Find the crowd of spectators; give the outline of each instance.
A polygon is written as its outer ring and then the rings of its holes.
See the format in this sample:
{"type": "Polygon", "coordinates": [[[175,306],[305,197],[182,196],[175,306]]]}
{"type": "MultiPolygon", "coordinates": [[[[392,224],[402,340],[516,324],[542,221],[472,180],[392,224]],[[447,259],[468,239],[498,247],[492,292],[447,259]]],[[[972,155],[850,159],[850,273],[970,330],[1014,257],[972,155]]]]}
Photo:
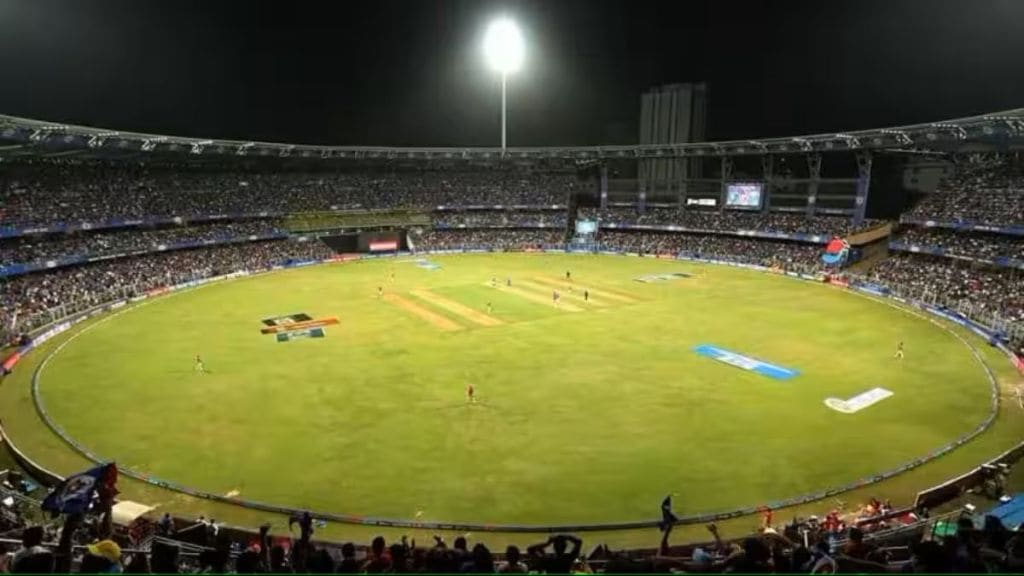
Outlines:
{"type": "Polygon", "coordinates": [[[203,223],[186,226],[172,226],[160,228],[127,228],[106,232],[93,232],[87,231],[63,234],[20,237],[0,242],[0,267],[16,263],[25,264],[72,256],[94,257],[115,254],[135,253],[157,250],[159,246],[180,243],[196,243],[247,238],[254,235],[261,236],[283,232],[277,220],[257,220],[203,223]]]}
{"type": "Polygon", "coordinates": [[[317,525],[308,513],[292,518],[299,530],[285,537],[272,535],[270,523],[262,526],[258,534],[227,528],[204,516],[191,523],[165,515],[158,520],[139,519],[126,529],[113,526],[111,507],[102,497],[92,513],[66,516],[62,526],[29,524],[9,533],[21,542],[0,546],[0,573],[419,573],[423,574],[760,573],[1004,573],[1024,569],[1024,534],[1019,527],[1006,526],[994,516],[951,515],[929,521],[912,512],[886,512],[887,503],[873,509],[875,515],[861,520],[834,510],[822,518],[796,518],[783,525],[772,525],[772,511],[765,511],[761,528],[741,540],[724,540],[715,524],[707,524],[708,537],[704,543],[672,545],[672,525],[662,527],[660,542],[644,549],[620,550],[567,533],[539,537],[530,545],[489,546],[486,537],[459,536],[449,541],[437,534],[423,542],[405,535],[391,542],[379,535],[365,544],[317,542],[313,537],[317,525]]]}
{"type": "Polygon", "coordinates": [[[1024,261],[1024,237],[981,232],[957,231],[939,228],[908,227],[895,240],[918,246],[938,247],[944,250],[945,254],[975,259],[990,260],[1001,257],[1024,261]]]}
{"type": "Polygon", "coordinates": [[[328,258],[334,253],[319,241],[272,240],[215,246],[208,248],[153,253],[140,256],[108,260],[91,264],[63,268],[0,280],[0,333],[3,343],[22,332],[81,310],[117,299],[143,294],[148,291],[189,281],[240,271],[256,271],[292,261],[328,258]]]}
{"type": "Polygon", "coordinates": [[[776,266],[789,269],[798,267],[802,269],[820,267],[821,246],[796,242],[767,240],[715,235],[698,235],[694,234],[602,231],[597,240],[602,247],[631,253],[684,255],[768,266],[776,266]]]}
{"type": "Polygon", "coordinates": [[[966,222],[991,225],[1024,225],[1024,155],[1017,153],[1002,155],[976,155],[965,158],[956,165],[954,174],[942,181],[935,191],[929,194],[906,215],[913,217],[944,222],[966,222]]]}
{"type": "Polygon", "coordinates": [[[923,301],[945,305],[949,308],[962,311],[974,318],[986,313],[1011,322],[1024,322],[1024,281],[1019,270],[983,266],[946,258],[915,254],[897,254],[893,255],[871,268],[867,276],[870,280],[923,301]]]}
{"type": "Polygon", "coordinates": [[[705,541],[673,544],[674,519],[668,497],[662,504],[661,539],[647,547],[615,550],[590,535],[556,534],[534,538],[530,544],[495,547],[487,536],[426,537],[424,530],[389,541],[380,535],[364,543],[319,541],[313,538],[321,523],[308,513],[292,515],[286,527],[263,524],[257,532],[226,526],[211,518],[174,518],[168,513],[152,517],[142,516],[123,526],[113,523],[117,485],[101,480],[86,510],[42,515],[40,500],[26,495],[13,475],[0,482],[0,523],[6,541],[0,541],[0,573],[402,573],[443,574],[545,573],[549,574],[632,573],[1001,573],[1024,569],[1024,533],[1021,526],[1005,525],[995,516],[954,511],[933,516],[927,509],[895,509],[890,502],[874,499],[849,509],[843,502],[822,516],[789,517],[782,523],[773,522],[778,512],[762,507],[760,526],[737,540],[724,539],[715,523],[707,524],[705,541]]]}
{"type": "Polygon", "coordinates": [[[537,227],[552,228],[565,228],[567,221],[567,215],[565,210],[556,211],[530,210],[506,211],[476,211],[439,211],[433,213],[432,221],[434,226],[439,228],[454,227],[477,228],[533,228],[537,227]]]}
{"type": "Polygon", "coordinates": [[[551,229],[510,229],[498,230],[476,229],[455,229],[453,230],[429,230],[413,236],[411,241],[417,250],[446,250],[466,248],[479,248],[484,247],[509,250],[514,249],[522,250],[564,246],[565,238],[565,230],[551,229]]]}
{"type": "MultiPolygon", "coordinates": [[[[602,231],[590,247],[651,255],[661,254],[684,255],[792,269],[812,270],[820,267],[821,246],[795,242],[767,240],[728,236],[673,233],[602,231]]],[[[421,250],[473,248],[485,247],[500,249],[537,249],[564,245],[564,231],[511,229],[499,230],[485,230],[458,229],[425,231],[421,235],[412,237],[414,246],[421,250]]]]}
{"type": "Polygon", "coordinates": [[[648,208],[642,214],[632,207],[611,207],[606,209],[584,208],[579,209],[578,218],[596,220],[603,224],[673,225],[695,230],[754,230],[792,234],[805,234],[829,236],[844,236],[871,228],[880,223],[874,220],[867,220],[855,226],[849,217],[818,216],[811,218],[799,213],[727,211],[693,209],[659,208],[648,208]]]}
{"type": "Polygon", "coordinates": [[[122,163],[87,163],[43,161],[32,164],[8,165],[0,173],[0,226],[24,226],[109,219],[227,213],[292,212],[353,208],[433,208],[440,205],[565,205],[570,194],[587,186],[575,173],[508,169],[385,170],[357,172],[235,171],[122,163]]]}

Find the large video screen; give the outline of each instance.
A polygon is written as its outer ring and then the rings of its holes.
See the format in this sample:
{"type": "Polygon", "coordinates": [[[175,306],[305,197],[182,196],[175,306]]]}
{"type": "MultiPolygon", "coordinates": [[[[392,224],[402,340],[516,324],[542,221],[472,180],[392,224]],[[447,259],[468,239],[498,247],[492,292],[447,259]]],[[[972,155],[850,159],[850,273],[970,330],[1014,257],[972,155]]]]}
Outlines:
{"type": "Polygon", "coordinates": [[[594,234],[597,230],[597,222],[593,220],[576,220],[576,234],[579,235],[594,234]]]}
{"type": "Polygon", "coordinates": [[[763,184],[759,183],[727,183],[726,207],[732,208],[753,209],[761,209],[763,184]]]}

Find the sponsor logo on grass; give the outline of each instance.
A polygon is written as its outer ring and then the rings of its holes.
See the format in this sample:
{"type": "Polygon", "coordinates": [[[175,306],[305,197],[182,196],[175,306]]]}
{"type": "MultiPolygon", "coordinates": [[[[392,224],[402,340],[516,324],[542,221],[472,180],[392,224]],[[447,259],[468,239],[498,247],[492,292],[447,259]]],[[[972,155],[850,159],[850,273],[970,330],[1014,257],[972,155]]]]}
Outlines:
{"type": "Polygon", "coordinates": [[[754,372],[771,378],[784,380],[792,378],[800,374],[797,370],[786,368],[707,344],[703,344],[694,348],[694,351],[703,356],[708,357],[741,369],[754,372]]]}
{"type": "Polygon", "coordinates": [[[690,274],[679,272],[674,272],[672,273],[650,274],[634,278],[635,281],[646,283],[661,282],[678,280],[684,278],[691,278],[690,274]]]}
{"type": "Polygon", "coordinates": [[[416,262],[416,266],[419,268],[431,271],[438,270],[442,268],[440,264],[435,263],[427,259],[417,259],[416,262]]]}
{"type": "Polygon", "coordinates": [[[261,334],[274,334],[310,328],[322,327],[335,324],[338,324],[338,319],[334,317],[324,318],[273,326],[267,326],[261,329],[261,334]]]}
{"type": "Polygon", "coordinates": [[[267,326],[285,326],[303,322],[307,322],[313,319],[309,314],[302,313],[266,318],[262,320],[262,323],[267,326]]]}
{"type": "Polygon", "coordinates": [[[846,400],[831,397],[824,400],[825,405],[834,410],[847,414],[852,414],[864,409],[893,395],[893,392],[883,388],[877,387],[852,397],[846,400]]]}
{"type": "Polygon", "coordinates": [[[304,329],[275,334],[277,342],[288,342],[294,340],[308,338],[321,338],[325,337],[325,330],[321,327],[304,329]]]}
{"type": "Polygon", "coordinates": [[[314,319],[313,317],[305,313],[298,313],[267,318],[261,320],[265,327],[261,328],[261,334],[282,334],[292,332],[296,332],[323,327],[329,325],[337,324],[339,320],[335,317],[331,317],[314,319]]]}

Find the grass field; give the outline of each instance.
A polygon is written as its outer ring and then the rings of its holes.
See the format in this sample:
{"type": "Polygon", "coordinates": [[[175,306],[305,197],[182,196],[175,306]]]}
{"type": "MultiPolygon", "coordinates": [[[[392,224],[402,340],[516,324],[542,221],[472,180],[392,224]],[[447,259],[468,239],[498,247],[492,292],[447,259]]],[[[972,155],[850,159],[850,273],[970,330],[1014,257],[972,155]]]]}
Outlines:
{"type": "MultiPolygon", "coordinates": [[[[53,358],[40,377],[43,399],[54,418],[89,449],[129,467],[204,490],[317,510],[391,517],[491,523],[562,523],[650,519],[661,497],[674,491],[679,512],[702,512],[758,504],[849,482],[925,454],[975,427],[987,415],[989,387],[983,369],[963,343],[931,323],[866,298],[773,275],[673,261],[599,256],[469,255],[431,257],[443,268],[431,271],[393,260],[308,268],[231,281],[148,302],[88,326],[53,358]],[[295,313],[339,318],[323,338],[284,342],[260,333],[261,319],[295,313]],[[776,380],[695,354],[697,344],[710,344],[800,371],[792,380],[776,380]],[[896,394],[856,414],[842,414],[824,406],[825,397],[848,398],[878,385],[896,394]],[[638,275],[683,272],[693,277],[645,284],[633,281],[638,275]],[[201,353],[211,374],[195,373],[192,358],[201,353]],[[892,359],[896,341],[906,341],[907,359],[892,359]],[[478,403],[465,402],[465,384],[476,386],[478,403]],[[550,303],[554,286],[565,295],[559,308],[550,303]],[[567,268],[573,272],[575,292],[564,289],[567,268]],[[578,294],[584,286],[592,295],[587,303],[578,294]]],[[[13,436],[24,427],[25,396],[5,384],[3,417],[13,436]]],[[[44,464],[57,459],[58,447],[50,440],[38,442],[44,464]]]]}

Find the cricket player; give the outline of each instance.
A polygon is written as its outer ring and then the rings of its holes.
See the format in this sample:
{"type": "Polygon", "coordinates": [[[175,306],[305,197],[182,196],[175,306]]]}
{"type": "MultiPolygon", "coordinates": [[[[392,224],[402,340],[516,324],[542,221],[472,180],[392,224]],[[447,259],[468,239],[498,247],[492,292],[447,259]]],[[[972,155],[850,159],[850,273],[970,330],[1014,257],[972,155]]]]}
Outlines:
{"type": "Polygon", "coordinates": [[[895,353],[894,358],[901,361],[904,357],[904,345],[901,340],[898,344],[897,349],[895,353]]]}
{"type": "Polygon", "coordinates": [[[488,316],[492,314],[492,304],[491,302],[487,302],[486,308],[488,316]]]}
{"type": "Polygon", "coordinates": [[[475,392],[474,388],[472,384],[468,384],[466,390],[467,402],[472,403],[476,403],[475,396],[475,392]]]}
{"type": "Polygon", "coordinates": [[[198,353],[195,357],[195,361],[194,370],[196,372],[202,373],[206,373],[207,371],[203,362],[200,355],[198,353]]]}
{"type": "Polygon", "coordinates": [[[377,298],[380,299],[382,298],[383,292],[383,288],[382,286],[378,286],[377,293],[377,298]]]}

